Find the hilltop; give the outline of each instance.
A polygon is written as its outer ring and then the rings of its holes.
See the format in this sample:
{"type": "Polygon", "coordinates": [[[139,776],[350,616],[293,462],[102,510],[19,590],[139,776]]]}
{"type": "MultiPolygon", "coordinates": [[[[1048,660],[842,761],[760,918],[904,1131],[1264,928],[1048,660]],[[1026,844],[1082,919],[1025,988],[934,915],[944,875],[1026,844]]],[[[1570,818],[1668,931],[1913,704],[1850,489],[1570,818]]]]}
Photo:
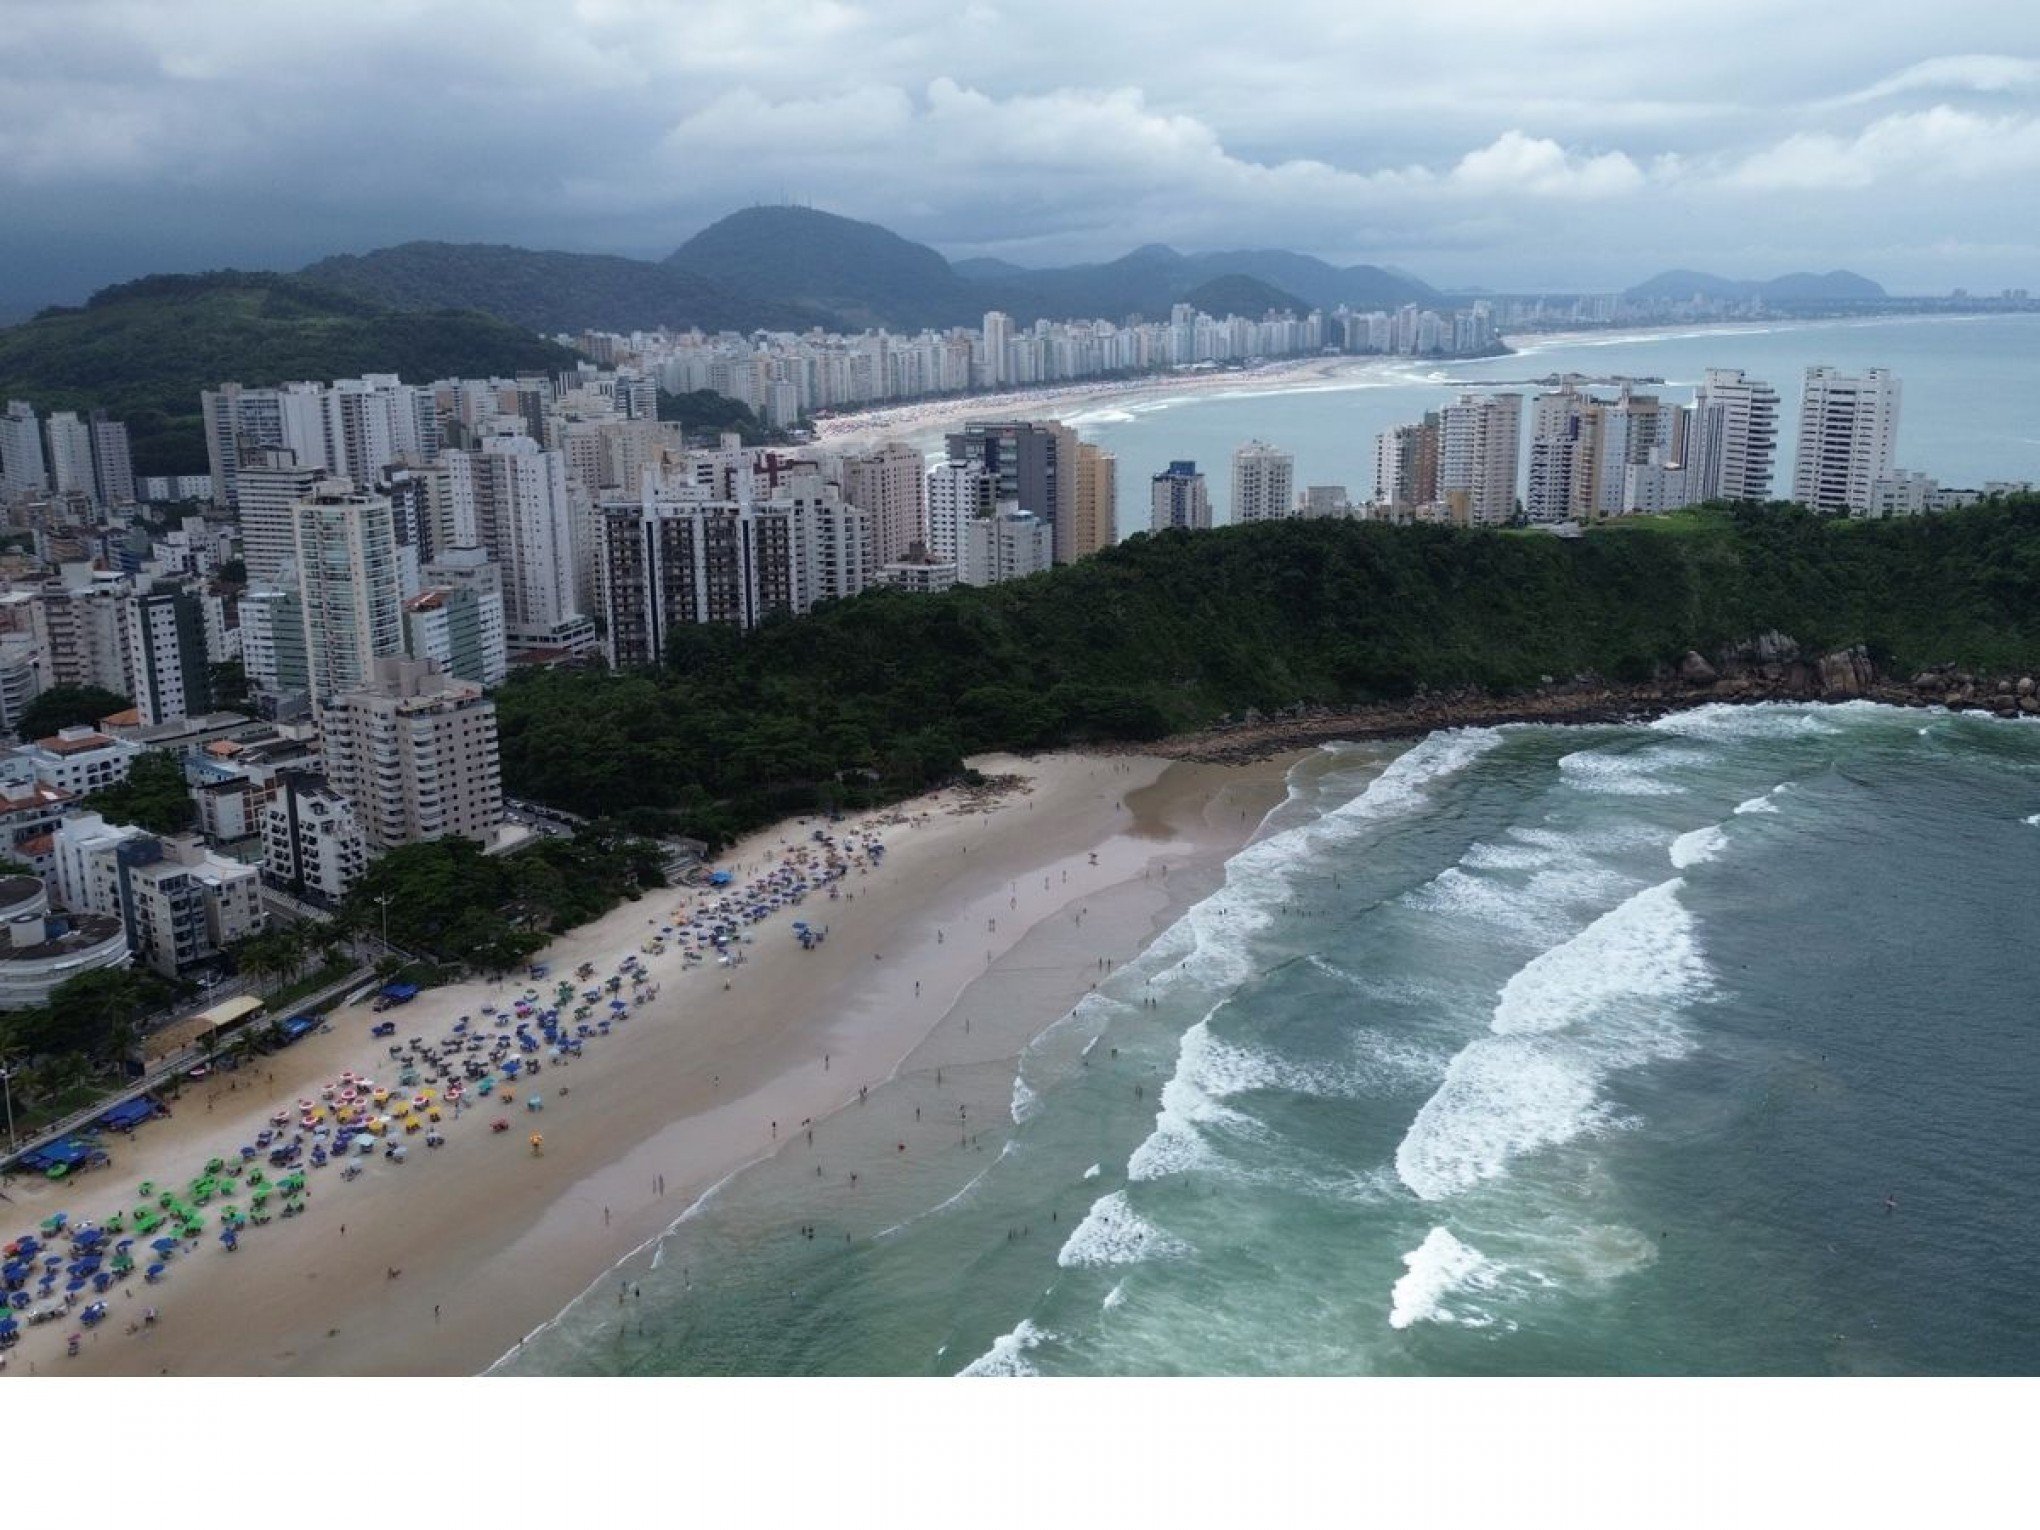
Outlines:
{"type": "Polygon", "coordinates": [[[1718,301],[1744,301],[1760,298],[1769,303],[1879,302],[1889,296],[1879,283],[1844,269],[1820,274],[1798,272],[1764,280],[1732,279],[1697,271],[1678,269],[1658,274],[1625,291],[1623,297],[1637,301],[1683,301],[1697,296],[1718,301]]]}
{"type": "Polygon", "coordinates": [[[188,276],[154,276],[104,289],[79,308],[49,308],[24,323],[0,330],[0,396],[31,399],[40,411],[102,407],[128,424],[136,468],[139,473],[201,473],[206,470],[199,393],[229,379],[256,386],[384,371],[419,379],[555,370],[575,364],[575,354],[481,312],[402,312],[276,274],[227,270],[188,276]]]}
{"type": "Polygon", "coordinates": [[[403,310],[476,309],[531,331],[543,333],[697,327],[705,331],[800,330],[833,321],[830,313],[739,291],[678,266],[614,256],[527,250],[511,246],[420,241],[354,255],[333,256],[303,268],[297,276],[313,285],[403,310]]]}

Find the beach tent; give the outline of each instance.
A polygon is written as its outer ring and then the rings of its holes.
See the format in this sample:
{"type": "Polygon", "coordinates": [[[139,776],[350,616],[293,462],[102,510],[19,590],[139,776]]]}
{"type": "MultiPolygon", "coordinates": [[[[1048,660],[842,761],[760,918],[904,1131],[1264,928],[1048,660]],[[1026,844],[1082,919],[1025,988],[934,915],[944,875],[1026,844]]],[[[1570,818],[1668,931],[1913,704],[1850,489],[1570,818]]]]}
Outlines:
{"type": "Polygon", "coordinates": [[[146,1095],[117,1104],[101,1116],[97,1124],[101,1128],[116,1130],[126,1130],[153,1117],[159,1108],[155,1100],[146,1095]]]}

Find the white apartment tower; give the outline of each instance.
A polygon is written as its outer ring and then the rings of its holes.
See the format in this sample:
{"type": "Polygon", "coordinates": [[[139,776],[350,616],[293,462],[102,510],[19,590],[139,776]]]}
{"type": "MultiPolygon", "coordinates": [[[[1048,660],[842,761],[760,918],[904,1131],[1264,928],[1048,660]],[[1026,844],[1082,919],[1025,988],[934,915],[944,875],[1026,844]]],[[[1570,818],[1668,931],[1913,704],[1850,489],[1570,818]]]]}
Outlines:
{"type": "Polygon", "coordinates": [[[0,501],[45,491],[49,485],[39,424],[32,405],[19,400],[10,400],[0,418],[0,501]]]}
{"type": "Polygon", "coordinates": [[[511,647],[551,647],[578,622],[571,513],[564,453],[543,450],[526,434],[497,433],[484,441],[479,451],[447,453],[456,539],[463,545],[480,546],[503,570],[504,617],[511,647]]]}
{"type": "Polygon", "coordinates": [[[81,494],[97,500],[92,458],[91,427],[74,412],[60,411],[51,414],[44,427],[48,450],[48,465],[54,490],[60,494],[81,494]]]}
{"type": "Polygon", "coordinates": [[[1865,514],[1870,509],[1877,480],[1891,475],[1900,403],[1900,382],[1888,369],[1874,368],[1854,377],[1829,366],[1812,366],[1806,370],[1792,498],[1818,512],[1865,514]]]}
{"type": "Polygon", "coordinates": [[[1258,441],[1252,441],[1235,450],[1232,459],[1231,523],[1237,525],[1287,518],[1294,513],[1294,459],[1292,454],[1258,441]]]}
{"type": "Polygon", "coordinates": [[[294,555],[309,691],[315,712],[347,688],[363,684],[372,675],[375,659],[403,651],[402,578],[389,499],[356,491],[350,480],[332,477],[315,484],[310,496],[293,507],[294,555]]]}
{"type": "Polygon", "coordinates": [[[1466,395],[1440,412],[1438,492],[1454,522],[1487,527],[1506,524],[1514,514],[1520,443],[1522,400],[1520,394],[1466,395]]]}
{"type": "Polygon", "coordinates": [[[1686,459],[1692,493],[1698,502],[1717,500],[1762,502],[1770,497],[1777,438],[1779,399],[1769,384],[1749,377],[1739,369],[1707,369],[1695,394],[1686,459]]]}
{"type": "Polygon", "coordinates": [[[487,841],[503,818],[495,708],[477,685],[446,675],[428,661],[379,656],[365,682],[333,696],[319,720],[326,776],[332,788],[352,803],[362,831],[377,850],[451,835],[487,841]]]}

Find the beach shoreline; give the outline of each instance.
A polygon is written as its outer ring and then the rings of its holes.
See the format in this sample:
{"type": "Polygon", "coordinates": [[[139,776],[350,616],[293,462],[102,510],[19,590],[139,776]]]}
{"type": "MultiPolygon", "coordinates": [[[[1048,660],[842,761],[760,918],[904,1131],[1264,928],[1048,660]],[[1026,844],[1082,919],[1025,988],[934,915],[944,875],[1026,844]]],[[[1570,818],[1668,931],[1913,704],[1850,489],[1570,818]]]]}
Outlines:
{"type": "MultiPolygon", "coordinates": [[[[644,958],[662,992],[601,1043],[545,1072],[543,1114],[514,1110],[508,1131],[491,1132],[477,1109],[446,1125],[447,1146],[397,1164],[376,1155],[352,1184],[318,1170],[304,1216],[258,1230],[231,1254],[206,1237],[174,1260],[162,1285],[115,1284],[108,1317],[68,1359],[61,1343],[76,1317],[26,1331],[6,1374],[471,1374],[491,1366],[719,1184],[786,1147],[803,1122],[817,1130],[895,1076],[980,982],[1012,983],[1011,953],[1057,915],[1116,895],[1129,911],[1116,929],[1092,924],[1101,964],[1137,950],[1222,873],[1223,863],[1285,795],[1286,764],[1196,765],[1154,758],[1062,754],[974,761],[987,774],[1025,777],[994,802],[955,788],[827,827],[839,841],[882,836],[888,853],[841,883],[842,899],[800,911],[830,933],[812,952],[794,942],[789,910],[758,924],[742,967],[681,969],[677,954],[644,958]],[[524,1143],[533,1127],[544,1128],[542,1157],[524,1143]],[[1155,867],[1177,873],[1164,897],[1155,867]],[[149,1305],[161,1321],[138,1326],[149,1305]]],[[[174,1184],[342,1071],[392,1067],[363,1006],[335,1010],[327,1030],[232,1077],[185,1089],[171,1121],[153,1123],[115,1151],[113,1168],[63,1185],[15,1184],[9,1225],[32,1226],[55,1209],[96,1221],[132,1202],[139,1179],[174,1184]]],[[[665,888],[563,937],[541,956],[554,978],[434,989],[391,1015],[403,1036],[438,1036],[457,1018],[593,963],[606,976],[690,896],[665,888]]],[[[1017,1032],[1049,1026],[1097,978],[1088,961],[1064,960],[1025,977],[1025,1002],[1010,1005],[1017,1032]]],[[[717,863],[747,876],[797,845],[818,821],[794,821],[754,834],[717,863]]],[[[981,1043],[1014,1050],[1012,1037],[984,1033],[981,1043]]]]}

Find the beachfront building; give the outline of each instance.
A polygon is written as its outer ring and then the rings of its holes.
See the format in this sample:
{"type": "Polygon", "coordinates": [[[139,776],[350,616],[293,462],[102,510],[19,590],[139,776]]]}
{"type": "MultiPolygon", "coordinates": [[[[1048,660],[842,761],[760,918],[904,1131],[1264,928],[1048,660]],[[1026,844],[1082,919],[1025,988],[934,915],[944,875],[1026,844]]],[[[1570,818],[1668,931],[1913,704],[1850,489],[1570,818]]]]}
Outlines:
{"type": "Polygon", "coordinates": [[[1428,411],[1419,422],[1395,426],[1376,437],[1374,503],[1404,514],[1438,499],[1439,415],[1428,411]]]}
{"type": "Polygon", "coordinates": [[[1845,375],[1832,366],[1809,366],[1805,376],[1792,498],[1818,512],[1864,514],[1870,510],[1875,482],[1892,474],[1900,404],[1900,380],[1887,369],[1873,367],[1860,375],[1845,375]]]}
{"type": "Polygon", "coordinates": [[[1506,524],[1515,514],[1519,464],[1522,396],[1505,393],[1489,395],[1462,394],[1457,402],[1440,411],[1438,489],[1448,519],[1459,525],[1497,526],[1506,524]]]}
{"type": "Polygon", "coordinates": [[[1074,562],[1083,543],[1077,527],[1078,439],[1074,430],[1057,421],[978,421],[946,436],[949,462],[978,464],[994,480],[993,501],[1000,505],[1010,504],[1052,526],[1056,564],[1074,562]]]}
{"type": "Polygon", "coordinates": [[[1294,514],[1294,455],[1256,440],[1235,449],[1232,458],[1231,524],[1238,525],[1288,518],[1294,514]]]}
{"type": "Polygon", "coordinates": [[[1690,445],[1683,459],[1690,472],[1693,504],[1716,500],[1761,502],[1770,498],[1778,429],[1778,396],[1768,383],[1749,377],[1739,369],[1708,368],[1695,394],[1689,428],[1690,445]]]}
{"type": "Polygon", "coordinates": [[[973,519],[989,516],[997,511],[997,479],[981,462],[949,461],[930,469],[927,475],[928,550],[937,560],[955,564],[961,556],[963,528],[973,519]]]}
{"type": "Polygon", "coordinates": [[[87,972],[126,965],[130,956],[125,930],[119,918],[101,914],[52,915],[44,881],[36,875],[0,876],[0,983],[0,1011],[34,1008],[46,1004],[57,986],[87,972]]]}
{"type": "Polygon", "coordinates": [[[1117,458],[1093,443],[1079,441],[1076,451],[1077,474],[1071,545],[1073,559],[1087,557],[1117,542],[1117,458]]]}
{"type": "Polygon", "coordinates": [[[840,483],[843,501],[865,512],[870,544],[866,554],[868,566],[876,567],[901,560],[913,544],[926,541],[927,505],[927,479],[922,454],[911,446],[896,441],[884,443],[872,451],[842,459],[840,483]]]}
{"type": "Polygon", "coordinates": [[[316,482],[308,497],[293,505],[293,555],[310,701],[315,712],[339,692],[365,681],[375,658],[403,651],[402,580],[389,499],[356,490],[350,479],[337,477],[316,482]]]}
{"type": "Polygon", "coordinates": [[[227,946],[261,930],[264,921],[257,868],[214,853],[196,836],[155,837],[134,826],[109,823],[98,813],[83,812],[61,822],[55,836],[55,885],[59,902],[74,914],[108,914],[122,921],[129,946],[138,959],[171,978],[217,959],[227,946]]]}
{"type": "Polygon", "coordinates": [[[1033,514],[1008,507],[990,517],[972,519],[964,528],[961,559],[956,572],[956,583],[977,586],[995,584],[1045,571],[1055,564],[1052,529],[1033,514]]]}
{"type": "Polygon", "coordinates": [[[1205,479],[1193,460],[1171,461],[1167,470],[1151,479],[1151,530],[1158,532],[1170,529],[1203,530],[1211,527],[1211,513],[1205,479]]]}
{"type": "Polygon", "coordinates": [[[366,680],[331,697],[319,721],[326,781],[351,803],[370,844],[379,850],[452,835],[488,842],[504,819],[495,709],[477,684],[450,676],[428,660],[377,657],[366,680]]]}
{"type": "Polygon", "coordinates": [[[648,476],[641,497],[601,505],[601,572],[609,659],[614,666],[658,663],[673,630],[683,625],[717,622],[748,628],[776,613],[803,615],[820,600],[849,598],[868,584],[866,512],[842,501],[838,488],[813,463],[748,452],[735,462],[716,461],[724,454],[690,454],[674,472],[648,476]]]}
{"type": "Polygon", "coordinates": [[[263,823],[263,876],[268,883],[292,895],[328,906],[336,906],[366,870],[370,859],[368,841],[350,800],[331,789],[321,777],[306,771],[279,772],[274,795],[267,806],[263,823]]]}

